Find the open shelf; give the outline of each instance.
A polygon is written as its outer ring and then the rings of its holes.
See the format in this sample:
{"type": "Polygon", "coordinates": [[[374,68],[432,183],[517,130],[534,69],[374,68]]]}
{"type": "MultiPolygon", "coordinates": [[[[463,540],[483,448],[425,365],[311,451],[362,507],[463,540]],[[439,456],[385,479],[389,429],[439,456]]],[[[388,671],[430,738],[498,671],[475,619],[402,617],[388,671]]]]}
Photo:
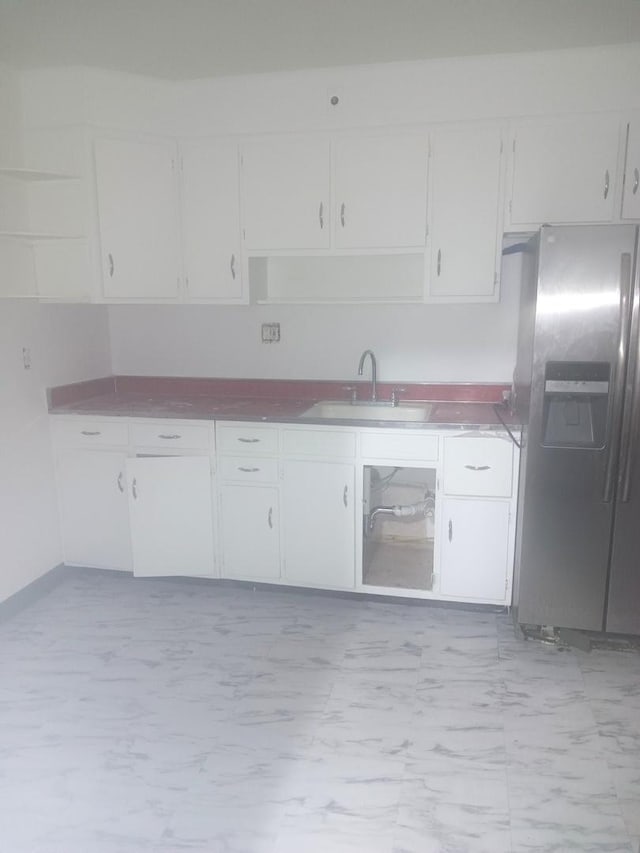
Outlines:
{"type": "Polygon", "coordinates": [[[0,239],[8,239],[29,242],[37,242],[51,240],[79,240],[86,239],[85,235],[54,234],[50,233],[23,231],[0,231],[0,239]]]}
{"type": "Polygon", "coordinates": [[[33,182],[56,181],[79,180],[80,176],[66,173],[26,168],[6,167],[0,167],[0,175],[25,182],[33,182]]]}
{"type": "Polygon", "coordinates": [[[423,251],[369,255],[329,255],[253,256],[248,259],[249,278],[252,298],[255,303],[280,304],[310,304],[333,303],[353,304],[366,302],[418,304],[424,301],[425,260],[423,251]]]}

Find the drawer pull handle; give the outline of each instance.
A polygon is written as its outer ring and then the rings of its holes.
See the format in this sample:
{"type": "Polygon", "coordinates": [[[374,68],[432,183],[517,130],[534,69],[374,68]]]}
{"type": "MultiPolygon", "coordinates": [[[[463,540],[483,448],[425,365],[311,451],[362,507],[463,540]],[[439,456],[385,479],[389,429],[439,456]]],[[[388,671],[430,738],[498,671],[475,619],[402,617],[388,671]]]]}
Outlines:
{"type": "Polygon", "coordinates": [[[345,213],[346,207],[344,201],[341,205],[340,214],[340,219],[341,225],[344,229],[345,225],[345,213]]]}
{"type": "Polygon", "coordinates": [[[110,252],[108,255],[109,273],[109,277],[113,279],[114,273],[114,260],[113,256],[110,252]]]}
{"type": "Polygon", "coordinates": [[[132,494],[134,499],[137,500],[138,495],[137,488],[137,478],[134,477],[132,484],[132,494]]]}
{"type": "Polygon", "coordinates": [[[344,485],[343,496],[343,503],[346,509],[348,506],[348,485],[344,485]]]}
{"type": "Polygon", "coordinates": [[[240,437],[239,436],[238,441],[244,443],[259,443],[261,439],[257,438],[248,438],[240,437]]]}
{"type": "Polygon", "coordinates": [[[117,484],[118,488],[121,493],[124,493],[123,476],[123,472],[121,471],[118,476],[117,480],[117,484]]]}
{"type": "Polygon", "coordinates": [[[101,434],[101,431],[97,430],[98,431],[83,430],[82,429],[81,434],[85,436],[96,436],[101,434]]]}
{"type": "Polygon", "coordinates": [[[182,435],[178,434],[160,434],[159,433],[158,438],[165,440],[173,440],[180,439],[182,435]]]}
{"type": "Polygon", "coordinates": [[[452,542],[453,534],[453,526],[451,518],[448,523],[448,539],[450,543],[452,542]]]}
{"type": "Polygon", "coordinates": [[[632,191],[633,195],[637,194],[640,183],[640,173],[638,168],[634,168],[634,181],[632,191]]]}
{"type": "Polygon", "coordinates": [[[321,231],[324,227],[324,213],[323,202],[320,202],[319,209],[319,215],[318,213],[319,220],[319,224],[321,231]]]}
{"type": "Polygon", "coordinates": [[[605,171],[604,182],[603,196],[606,201],[609,193],[610,183],[610,174],[608,169],[605,171]]]}
{"type": "Polygon", "coordinates": [[[236,277],[235,264],[235,254],[231,253],[230,264],[230,272],[233,280],[235,281],[236,277]]]}
{"type": "Polygon", "coordinates": [[[268,525],[270,529],[273,529],[273,509],[274,508],[270,507],[268,513],[268,525]]]}
{"type": "Polygon", "coordinates": [[[441,249],[438,250],[437,259],[437,276],[440,277],[441,273],[442,257],[442,253],[441,249]]]}
{"type": "Polygon", "coordinates": [[[259,472],[261,468],[257,467],[244,467],[240,466],[239,465],[238,470],[247,473],[252,473],[259,472]]]}
{"type": "Polygon", "coordinates": [[[483,471],[490,470],[491,466],[487,465],[478,466],[466,464],[464,467],[469,470],[476,471],[483,471]]]}

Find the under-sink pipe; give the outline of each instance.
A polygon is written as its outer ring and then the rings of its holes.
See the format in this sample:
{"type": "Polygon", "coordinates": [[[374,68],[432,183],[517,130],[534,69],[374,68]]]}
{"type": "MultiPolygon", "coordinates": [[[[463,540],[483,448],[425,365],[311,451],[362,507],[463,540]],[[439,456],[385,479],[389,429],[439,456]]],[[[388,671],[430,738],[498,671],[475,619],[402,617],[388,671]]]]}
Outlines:
{"type": "Polygon", "coordinates": [[[416,519],[425,518],[434,512],[434,498],[428,494],[426,499],[417,503],[408,505],[380,506],[375,508],[370,514],[368,525],[369,531],[372,531],[377,517],[381,515],[404,519],[416,519]]]}

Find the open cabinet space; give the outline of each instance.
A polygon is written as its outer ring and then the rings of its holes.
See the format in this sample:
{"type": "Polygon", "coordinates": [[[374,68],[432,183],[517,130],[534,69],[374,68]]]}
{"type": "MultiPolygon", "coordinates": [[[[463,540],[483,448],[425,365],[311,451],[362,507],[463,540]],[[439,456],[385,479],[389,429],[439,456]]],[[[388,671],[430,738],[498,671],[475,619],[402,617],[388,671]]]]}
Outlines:
{"type": "Polygon", "coordinates": [[[436,471],[431,468],[415,468],[366,465],[363,470],[363,585],[370,586],[432,591],[434,577],[434,523],[436,496],[436,471]]]}

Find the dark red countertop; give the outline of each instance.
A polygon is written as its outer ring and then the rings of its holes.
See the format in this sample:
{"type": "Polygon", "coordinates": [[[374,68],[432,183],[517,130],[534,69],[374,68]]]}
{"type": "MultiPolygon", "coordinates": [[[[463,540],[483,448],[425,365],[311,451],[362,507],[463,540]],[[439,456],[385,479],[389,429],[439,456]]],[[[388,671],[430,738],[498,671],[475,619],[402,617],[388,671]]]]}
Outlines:
{"type": "MultiPolygon", "coordinates": [[[[305,417],[304,413],[318,400],[347,400],[351,397],[345,386],[356,386],[359,400],[368,400],[371,383],[320,381],[281,380],[251,380],[114,376],[53,388],[48,390],[49,410],[52,414],[75,414],[97,416],[113,416],[289,422],[319,422],[305,417]]],[[[392,389],[401,387],[400,397],[404,401],[430,401],[433,405],[427,422],[408,422],[393,420],[393,426],[420,428],[426,426],[466,426],[493,428],[502,426],[494,405],[502,402],[502,392],[509,389],[507,385],[396,383],[378,383],[379,400],[390,400],[392,389]]],[[[372,426],[386,423],[382,407],[379,421],[347,421],[372,426]]],[[[518,425],[503,406],[498,408],[504,420],[512,426],[518,425]]]]}

